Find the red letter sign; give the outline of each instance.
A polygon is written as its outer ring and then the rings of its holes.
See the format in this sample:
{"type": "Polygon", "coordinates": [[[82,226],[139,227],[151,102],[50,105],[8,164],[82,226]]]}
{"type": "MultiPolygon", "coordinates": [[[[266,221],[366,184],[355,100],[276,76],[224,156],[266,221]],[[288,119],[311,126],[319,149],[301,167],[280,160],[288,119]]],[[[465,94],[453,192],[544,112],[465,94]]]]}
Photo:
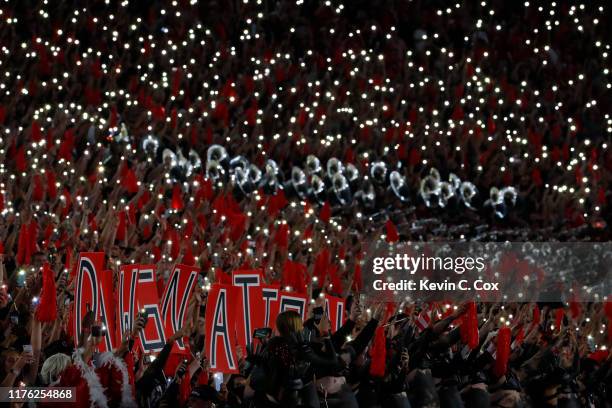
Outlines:
{"type": "Polygon", "coordinates": [[[94,253],[86,253],[79,254],[77,270],[75,293],[74,322],[74,328],[75,344],[78,344],[78,340],[82,329],[82,322],[85,315],[88,311],[93,311],[95,316],[98,317],[99,299],[100,294],[99,283],[99,278],[102,272],[104,265],[104,253],[100,252],[94,253]]]}
{"type": "Polygon", "coordinates": [[[307,309],[307,297],[296,293],[288,292],[280,292],[280,306],[279,311],[282,312],[289,310],[296,311],[305,321],[307,309]]]}
{"type": "Polygon", "coordinates": [[[238,373],[238,362],[235,352],[236,339],[232,322],[234,322],[236,313],[235,306],[231,304],[232,300],[239,296],[239,289],[231,285],[213,284],[209,292],[208,297],[205,318],[205,351],[210,363],[211,372],[234,373],[238,373]]]}
{"type": "Polygon", "coordinates": [[[264,322],[264,306],[261,285],[263,281],[262,274],[259,270],[241,270],[232,272],[232,283],[240,289],[239,306],[237,314],[236,327],[238,344],[243,347],[243,351],[247,351],[244,347],[252,342],[252,334],[254,329],[262,327],[264,322]]]}
{"type": "MultiPolygon", "coordinates": [[[[166,336],[169,337],[174,333],[181,329],[185,323],[188,304],[197,281],[198,269],[192,266],[182,265],[177,265],[171,274],[166,286],[162,299],[161,308],[162,319],[164,323],[166,336]]],[[[187,352],[183,339],[177,339],[173,348],[173,352],[187,352]]]]}
{"type": "Polygon", "coordinates": [[[345,314],[345,302],[342,298],[334,297],[329,295],[325,295],[326,309],[328,319],[329,317],[332,332],[337,331],[344,323],[346,319],[345,314]]]}
{"type": "Polygon", "coordinates": [[[139,336],[142,349],[147,353],[160,351],[165,344],[166,340],[162,316],[160,311],[155,274],[155,265],[140,265],[138,272],[138,282],[136,291],[138,312],[146,314],[147,323],[143,331],[142,329],[139,336]]]}

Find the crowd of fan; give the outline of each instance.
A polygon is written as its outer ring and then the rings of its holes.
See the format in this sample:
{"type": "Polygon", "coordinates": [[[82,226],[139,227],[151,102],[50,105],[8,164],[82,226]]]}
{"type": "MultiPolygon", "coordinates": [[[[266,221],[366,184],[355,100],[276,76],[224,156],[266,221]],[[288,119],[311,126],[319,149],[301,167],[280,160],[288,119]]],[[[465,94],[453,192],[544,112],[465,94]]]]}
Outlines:
{"type": "MultiPolygon", "coordinates": [[[[375,304],[366,310],[354,296],[347,297],[347,321],[334,333],[319,301],[314,302],[305,323],[297,312],[289,311],[278,314],[275,333],[262,331],[244,351],[237,346],[240,373],[224,376],[211,373],[207,356],[203,352],[204,324],[199,305],[206,304],[205,291],[198,291],[191,305],[187,324],[173,335],[155,358],[135,351],[134,340],[145,323],[145,318],[138,318],[132,331],[126,334],[121,345],[114,352],[96,353],[102,338],[91,313],[85,316],[77,350],[71,337],[66,335],[66,315],[51,324],[40,324],[26,299],[37,291],[34,278],[12,299],[2,290],[3,335],[0,374],[3,387],[45,386],[50,387],[70,387],[77,392],[75,406],[104,406],[277,407],[609,407],[612,382],[612,360],[605,344],[610,344],[606,329],[612,309],[604,304],[589,304],[565,311],[562,305],[468,303],[460,306],[438,305],[407,306],[398,311],[396,305],[375,304]],[[169,362],[174,341],[189,337],[191,356],[179,362],[173,375],[163,369],[169,362]],[[474,338],[463,330],[469,324],[470,306],[473,310],[474,338]],[[86,378],[88,372],[96,379],[86,378]]],[[[63,285],[65,278],[60,284],[61,299],[71,292],[63,285]]]]}
{"type": "MultiPolygon", "coordinates": [[[[63,384],[60,374],[76,363],[103,367],[95,350],[99,338],[84,331],[77,356],[66,326],[74,282],[63,271],[73,269],[78,251],[105,251],[111,270],[128,263],[156,263],[160,287],[176,262],[197,265],[210,282],[238,268],[262,268],[268,280],[279,280],[286,260],[304,263],[311,277],[317,256],[328,253],[335,272],[319,284],[323,290],[346,298],[362,289],[357,275],[366,247],[374,240],[512,239],[517,240],[605,240],[609,239],[612,116],[607,5],[561,1],[541,5],[529,2],[355,1],[176,1],[142,2],[92,0],[87,2],[11,2],[0,5],[0,243],[3,287],[0,291],[2,363],[0,367],[2,386],[63,384]],[[410,191],[409,204],[379,185],[373,208],[366,209],[356,200],[346,203],[300,197],[282,186],[295,166],[303,167],[308,155],[352,163],[362,176],[376,160],[401,173],[410,191]],[[419,199],[420,180],[435,167],[445,180],[452,173],[475,184],[484,203],[492,187],[514,186],[518,192],[517,204],[502,219],[484,207],[473,210],[454,202],[433,208],[419,199]],[[272,191],[237,191],[235,176],[213,181],[206,177],[206,152],[215,143],[263,170],[269,159],[278,163],[280,184],[272,191]],[[32,299],[40,295],[42,267],[47,261],[58,278],[58,320],[42,324],[36,320],[32,299]],[[153,151],[143,148],[144,139],[152,140],[153,151]]],[[[190,336],[194,356],[171,377],[161,372],[169,346],[153,362],[135,359],[133,396],[139,405],[243,406],[416,407],[441,406],[610,406],[609,307],[594,303],[559,318],[550,305],[536,310],[534,305],[478,305],[479,343],[467,353],[454,321],[465,311],[460,307],[440,319],[432,309],[431,326],[420,332],[415,326],[422,307],[386,313],[385,308],[353,302],[346,325],[332,334],[325,318],[301,322],[289,313],[279,315],[278,334],[241,355],[241,372],[215,388],[215,376],[207,374],[206,356],[195,354],[202,349],[204,290],[199,286],[190,306],[190,324],[174,336],[190,336]],[[493,342],[502,320],[511,322],[513,346],[507,369],[499,373],[488,345],[493,342]],[[381,375],[372,375],[372,343],[377,326],[384,327],[387,354],[381,375]],[[177,391],[185,377],[194,383],[189,394],[177,391]]],[[[130,360],[129,332],[116,358],[130,360]]],[[[108,406],[128,403],[107,391],[108,406]]]]}

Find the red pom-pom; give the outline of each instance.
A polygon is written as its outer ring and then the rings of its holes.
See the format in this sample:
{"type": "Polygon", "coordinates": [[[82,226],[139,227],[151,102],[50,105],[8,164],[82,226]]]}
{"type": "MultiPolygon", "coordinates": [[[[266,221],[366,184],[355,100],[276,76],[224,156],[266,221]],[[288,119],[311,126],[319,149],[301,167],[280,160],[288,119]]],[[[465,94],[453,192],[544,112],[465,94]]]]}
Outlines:
{"type": "Polygon", "coordinates": [[[139,190],[137,177],[132,169],[128,168],[125,172],[123,183],[123,184],[125,188],[130,194],[134,194],[138,192],[139,190]]]}
{"type": "Polygon", "coordinates": [[[180,186],[176,185],[173,187],[172,196],[172,204],[171,204],[173,209],[179,211],[183,209],[184,208],[184,204],[182,196],[182,192],[180,188],[180,186]]]}
{"type": "Polygon", "coordinates": [[[282,286],[288,286],[293,288],[297,293],[301,293],[305,292],[306,283],[305,282],[305,276],[307,272],[307,268],[304,264],[292,261],[287,259],[284,264],[282,274],[281,282],[282,286]]]}
{"type": "Polygon", "coordinates": [[[394,243],[399,241],[399,235],[397,229],[395,225],[391,220],[387,220],[386,225],[385,223],[386,229],[386,241],[389,243],[394,243]]]}
{"type": "Polygon", "coordinates": [[[561,329],[561,325],[562,325],[565,314],[565,312],[563,308],[560,308],[556,310],[555,321],[555,329],[556,331],[560,331],[561,329]]]}
{"type": "Polygon", "coordinates": [[[462,342],[466,344],[470,349],[474,349],[479,344],[478,322],[476,306],[474,301],[470,301],[467,305],[467,309],[465,313],[462,318],[462,323],[460,327],[460,331],[462,342]]]}
{"type": "Polygon", "coordinates": [[[317,278],[318,282],[317,288],[323,285],[327,275],[330,262],[330,255],[329,251],[325,248],[318,254],[316,259],[314,267],[313,276],[317,278]]]}
{"type": "Polygon", "coordinates": [[[326,201],[323,205],[321,209],[319,217],[324,223],[328,223],[330,219],[331,215],[331,207],[328,201],[326,201]]]}
{"type": "Polygon", "coordinates": [[[36,310],[36,319],[41,322],[52,322],[56,320],[57,316],[56,291],[55,281],[53,272],[48,263],[43,264],[42,281],[42,292],[40,298],[40,302],[36,310]]]}
{"type": "Polygon", "coordinates": [[[384,377],[385,373],[386,363],[386,338],[383,326],[378,326],[376,330],[372,347],[370,351],[371,359],[371,363],[369,372],[371,376],[376,377],[384,377]]]}
{"type": "Polygon", "coordinates": [[[191,243],[187,242],[185,245],[185,251],[183,255],[182,263],[186,265],[193,266],[195,265],[195,257],[194,257],[191,243]]]}
{"type": "Polygon", "coordinates": [[[50,199],[54,200],[57,196],[57,190],[55,173],[51,170],[47,169],[46,173],[45,171],[47,183],[47,194],[50,199]]]}
{"type": "Polygon", "coordinates": [[[44,190],[42,181],[42,177],[38,174],[34,174],[33,177],[33,184],[34,186],[32,194],[32,200],[35,201],[42,201],[44,197],[44,190]]]}
{"type": "Polygon", "coordinates": [[[494,374],[499,377],[505,375],[506,371],[507,371],[510,352],[511,331],[509,327],[502,327],[499,331],[497,336],[496,360],[493,369],[494,374]]]}
{"type": "Polygon", "coordinates": [[[119,241],[121,241],[125,240],[127,233],[126,216],[125,211],[120,211],[118,215],[118,222],[116,234],[115,239],[119,241]]]}
{"type": "Polygon", "coordinates": [[[27,164],[24,147],[22,145],[17,151],[15,157],[15,165],[16,169],[20,172],[26,172],[27,170],[27,164]]]}
{"type": "Polygon", "coordinates": [[[536,305],[534,306],[533,315],[533,325],[539,325],[540,323],[541,313],[540,309],[538,305],[536,305]]]}
{"type": "Polygon", "coordinates": [[[286,248],[288,247],[289,237],[289,227],[287,223],[281,223],[277,229],[275,235],[274,240],[276,244],[279,248],[286,248]]]}

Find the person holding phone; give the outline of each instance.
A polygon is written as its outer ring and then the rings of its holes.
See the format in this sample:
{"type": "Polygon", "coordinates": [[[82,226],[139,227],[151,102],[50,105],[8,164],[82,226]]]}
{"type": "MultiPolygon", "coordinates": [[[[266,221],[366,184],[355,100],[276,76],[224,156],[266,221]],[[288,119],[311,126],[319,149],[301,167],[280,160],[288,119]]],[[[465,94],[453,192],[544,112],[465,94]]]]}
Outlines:
{"type": "Polygon", "coordinates": [[[187,336],[191,333],[191,326],[185,325],[171,336],[167,339],[166,343],[155,359],[146,367],[141,376],[136,378],[136,388],[140,390],[138,401],[138,405],[142,407],[155,407],[164,399],[168,399],[172,400],[173,396],[167,392],[170,384],[175,382],[181,379],[186,371],[186,363],[183,361],[178,367],[173,378],[169,383],[163,370],[169,357],[175,341],[180,338],[187,336]]]}
{"type": "Polygon", "coordinates": [[[24,351],[20,353],[14,350],[8,350],[2,353],[1,357],[3,361],[3,365],[2,367],[5,374],[0,385],[2,387],[12,387],[22,376],[22,372],[26,366],[33,362],[33,355],[30,347],[28,350],[24,349],[24,351]]]}

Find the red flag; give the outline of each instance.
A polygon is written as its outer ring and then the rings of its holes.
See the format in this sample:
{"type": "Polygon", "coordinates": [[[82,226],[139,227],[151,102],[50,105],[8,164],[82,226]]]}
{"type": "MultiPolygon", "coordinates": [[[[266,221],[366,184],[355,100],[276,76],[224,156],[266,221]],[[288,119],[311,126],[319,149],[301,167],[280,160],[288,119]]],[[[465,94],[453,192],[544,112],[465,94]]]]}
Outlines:
{"type": "Polygon", "coordinates": [[[422,332],[424,330],[428,327],[429,327],[431,320],[431,312],[427,310],[423,310],[419,315],[415,323],[418,332],[422,332]]]}

